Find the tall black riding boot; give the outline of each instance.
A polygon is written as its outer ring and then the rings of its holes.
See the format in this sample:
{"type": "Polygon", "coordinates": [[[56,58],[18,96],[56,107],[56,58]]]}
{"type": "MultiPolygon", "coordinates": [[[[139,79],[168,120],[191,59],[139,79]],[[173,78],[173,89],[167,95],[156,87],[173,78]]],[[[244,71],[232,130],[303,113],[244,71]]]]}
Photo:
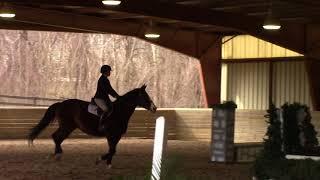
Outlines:
{"type": "Polygon", "coordinates": [[[109,125],[108,118],[110,116],[111,112],[103,112],[100,118],[99,123],[98,131],[100,132],[104,132],[108,129],[109,125]]]}
{"type": "Polygon", "coordinates": [[[100,132],[104,132],[105,131],[105,127],[103,121],[103,119],[106,117],[103,117],[107,115],[107,112],[103,112],[100,117],[98,127],[98,131],[100,132]]]}

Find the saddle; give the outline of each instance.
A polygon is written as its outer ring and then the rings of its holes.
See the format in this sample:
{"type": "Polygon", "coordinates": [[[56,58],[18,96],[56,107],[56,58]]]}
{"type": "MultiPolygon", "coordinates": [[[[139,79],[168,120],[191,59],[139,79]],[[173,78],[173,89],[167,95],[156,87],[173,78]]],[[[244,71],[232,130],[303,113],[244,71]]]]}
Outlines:
{"type": "Polygon", "coordinates": [[[103,111],[102,109],[98,107],[94,100],[94,98],[92,98],[88,106],[88,112],[95,115],[99,117],[102,115],[103,111]]]}

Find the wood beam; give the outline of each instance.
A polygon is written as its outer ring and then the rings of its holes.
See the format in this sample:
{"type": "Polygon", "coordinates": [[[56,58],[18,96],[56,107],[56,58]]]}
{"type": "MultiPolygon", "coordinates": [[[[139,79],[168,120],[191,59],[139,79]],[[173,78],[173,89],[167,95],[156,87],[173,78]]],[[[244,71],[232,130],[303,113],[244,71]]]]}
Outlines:
{"type": "Polygon", "coordinates": [[[279,57],[257,58],[250,58],[232,59],[223,59],[222,62],[225,63],[254,63],[271,62],[286,62],[291,61],[289,62],[296,61],[306,61],[306,57],[302,56],[298,56],[296,57],[279,57]]]}
{"type": "Polygon", "coordinates": [[[220,90],[221,68],[221,49],[219,48],[221,45],[221,37],[216,35],[209,34],[197,32],[183,31],[175,31],[177,32],[172,32],[166,36],[161,38],[167,40],[153,41],[152,43],[192,56],[198,58],[200,61],[200,67],[201,81],[203,93],[206,98],[206,106],[209,107],[214,104],[220,103],[220,90]]]}
{"type": "Polygon", "coordinates": [[[175,2],[173,3],[184,5],[191,5],[199,7],[207,7],[213,4],[214,2],[211,0],[175,0],[175,2]]]}
{"type": "Polygon", "coordinates": [[[160,40],[151,42],[170,49],[198,58],[200,61],[200,67],[201,81],[203,93],[206,98],[206,106],[211,107],[212,105],[220,103],[221,73],[221,48],[222,36],[218,35],[214,35],[205,33],[178,30],[174,32],[169,32],[160,36],[162,36],[160,40]]]}
{"type": "Polygon", "coordinates": [[[11,4],[24,5],[29,4],[29,5],[31,4],[36,5],[34,4],[41,5],[51,5],[66,6],[73,7],[71,6],[80,7],[103,7],[103,5],[101,2],[101,0],[53,0],[55,1],[47,0],[0,0],[0,2],[5,2],[11,4]]]}
{"type": "Polygon", "coordinates": [[[320,6],[320,2],[319,1],[309,0],[278,0],[280,1],[288,3],[293,4],[304,6],[308,6],[308,7],[312,8],[316,6],[320,6]]]}
{"type": "Polygon", "coordinates": [[[307,56],[313,59],[320,59],[320,25],[318,24],[314,24],[310,25],[307,25],[306,28],[306,42],[305,40],[306,46],[306,52],[307,56]]]}
{"type": "Polygon", "coordinates": [[[307,62],[306,60],[306,69],[307,69],[310,88],[310,93],[313,105],[314,110],[320,111],[320,83],[319,79],[320,59],[320,25],[318,24],[312,24],[314,25],[310,25],[306,26],[306,39],[305,43],[307,48],[306,47],[306,52],[308,60],[307,62]]]}
{"type": "Polygon", "coordinates": [[[0,21],[0,29],[17,30],[26,30],[43,31],[50,31],[67,32],[73,32],[82,33],[86,33],[87,31],[71,29],[67,28],[57,27],[53,27],[37,24],[33,24],[21,22],[11,21],[0,21]]]}
{"type": "Polygon", "coordinates": [[[69,13],[65,13],[57,11],[51,10],[45,10],[37,8],[32,8],[20,6],[12,6],[16,11],[17,16],[13,19],[1,20],[6,21],[17,22],[22,23],[26,23],[38,26],[44,26],[62,29],[67,29],[77,31],[95,33],[111,33],[123,35],[127,35],[131,36],[139,29],[139,24],[135,23],[117,21],[107,20],[103,18],[99,18],[90,16],[80,15],[69,13]]]}
{"type": "MultiPolygon", "coordinates": [[[[304,34],[304,29],[303,25],[285,23],[280,31],[276,32],[269,32],[262,30],[263,19],[259,19],[252,17],[247,16],[243,16],[238,14],[227,13],[215,11],[209,11],[204,9],[198,8],[181,6],[177,5],[169,5],[153,4],[148,1],[143,4],[135,3],[129,3],[133,1],[128,1],[128,3],[121,7],[119,7],[119,11],[125,11],[129,13],[137,13],[142,12],[149,16],[154,16],[163,18],[174,19],[182,21],[187,21],[196,23],[213,25],[232,28],[236,29],[244,33],[247,33],[265,40],[282,46],[300,53],[304,53],[305,48],[303,44],[305,38],[300,34],[304,34]],[[194,12],[192,16],[190,16],[190,12],[194,12]]],[[[145,0],[139,0],[140,3],[145,0]]]]}
{"type": "MultiPolygon", "coordinates": [[[[10,20],[0,20],[0,25],[5,25],[1,28],[8,29],[39,30],[55,31],[101,33],[110,33],[137,37],[147,41],[144,37],[144,32],[146,28],[143,24],[107,20],[103,18],[98,18],[90,16],[81,15],[77,15],[70,13],[65,13],[57,11],[34,8],[28,8],[20,6],[13,6],[19,12],[16,19],[10,20]],[[46,17],[45,19],[41,17],[46,17]]],[[[186,30],[165,28],[159,27],[158,29],[161,33],[161,38],[156,41],[148,41],[150,42],[182,53],[194,57],[198,58],[194,45],[195,40],[191,38],[195,32],[186,30]]],[[[200,33],[203,40],[202,41],[200,52],[203,52],[210,44],[214,36],[214,35],[207,33],[200,33]]]]}
{"type": "Polygon", "coordinates": [[[320,58],[317,59],[309,58],[307,62],[306,60],[306,66],[310,88],[310,93],[314,110],[319,111],[320,111],[320,82],[318,77],[319,77],[320,62],[320,58]]]}
{"type": "Polygon", "coordinates": [[[201,70],[203,86],[205,90],[205,93],[208,107],[212,107],[213,105],[221,103],[220,101],[221,87],[221,56],[222,36],[215,36],[214,41],[211,45],[207,50],[206,52],[202,53],[200,58],[201,70]]]}
{"type": "MultiPolygon", "coordinates": [[[[44,0],[33,0],[32,3],[37,3],[58,4],[68,6],[88,6],[102,8],[108,11],[117,11],[143,15],[147,16],[178,20],[184,22],[191,22],[201,24],[205,24],[226,27],[236,29],[241,32],[255,36],[262,39],[301,53],[305,53],[305,47],[303,46],[304,38],[302,35],[304,30],[303,25],[285,23],[280,31],[271,33],[264,31],[261,27],[264,20],[253,17],[230,13],[226,13],[218,11],[209,10],[202,8],[190,7],[176,4],[156,2],[148,0],[128,0],[122,3],[122,5],[118,7],[103,7],[100,1],[94,0],[89,1],[61,0],[54,1],[44,0]]],[[[18,3],[23,3],[22,0],[12,0],[9,2],[18,3]]]]}
{"type": "Polygon", "coordinates": [[[229,4],[223,4],[211,6],[213,7],[210,9],[217,10],[232,10],[239,9],[248,8],[248,10],[251,10],[253,7],[253,9],[262,8],[266,10],[268,10],[268,8],[270,4],[266,1],[264,2],[260,2],[244,3],[236,3],[228,5],[229,4]]]}
{"type": "Polygon", "coordinates": [[[136,36],[139,37],[139,38],[154,44],[156,44],[167,48],[187,55],[195,58],[200,59],[203,54],[206,53],[211,46],[215,40],[215,38],[217,35],[209,33],[199,32],[190,31],[178,29],[163,29],[161,32],[161,38],[157,40],[148,40],[144,38],[143,30],[136,36]],[[196,41],[195,34],[198,34],[200,40],[199,41],[198,45],[196,45],[196,41]]]}

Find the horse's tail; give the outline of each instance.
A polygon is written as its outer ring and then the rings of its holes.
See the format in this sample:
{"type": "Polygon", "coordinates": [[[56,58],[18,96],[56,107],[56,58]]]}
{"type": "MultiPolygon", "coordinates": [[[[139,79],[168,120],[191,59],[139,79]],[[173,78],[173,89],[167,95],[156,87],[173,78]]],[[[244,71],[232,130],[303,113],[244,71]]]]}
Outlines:
{"type": "Polygon", "coordinates": [[[54,120],[56,111],[60,104],[59,102],[54,104],[53,104],[48,108],[43,117],[37,125],[31,129],[29,134],[28,137],[29,144],[32,144],[34,139],[37,138],[40,133],[54,120]]]}

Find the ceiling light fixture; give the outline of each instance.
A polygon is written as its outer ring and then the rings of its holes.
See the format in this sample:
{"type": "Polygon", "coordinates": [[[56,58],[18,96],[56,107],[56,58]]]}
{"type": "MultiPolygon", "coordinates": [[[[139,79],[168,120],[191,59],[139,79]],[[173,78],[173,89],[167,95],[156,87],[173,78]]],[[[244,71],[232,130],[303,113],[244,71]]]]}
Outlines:
{"type": "Polygon", "coordinates": [[[8,7],[6,3],[2,3],[0,9],[0,17],[3,18],[11,18],[15,17],[15,14],[13,10],[9,7],[8,7]]]}
{"type": "Polygon", "coordinates": [[[282,27],[281,26],[279,19],[275,18],[275,17],[272,11],[272,4],[270,4],[270,8],[269,8],[267,16],[263,24],[263,28],[267,30],[278,30],[282,27]]]}
{"type": "Polygon", "coordinates": [[[104,0],[101,2],[105,5],[112,6],[116,6],[121,4],[121,1],[119,0],[104,0]]]}
{"type": "Polygon", "coordinates": [[[152,20],[151,22],[150,20],[149,25],[146,30],[145,33],[145,37],[149,39],[158,39],[160,36],[159,32],[158,32],[152,23],[152,20]]]}

